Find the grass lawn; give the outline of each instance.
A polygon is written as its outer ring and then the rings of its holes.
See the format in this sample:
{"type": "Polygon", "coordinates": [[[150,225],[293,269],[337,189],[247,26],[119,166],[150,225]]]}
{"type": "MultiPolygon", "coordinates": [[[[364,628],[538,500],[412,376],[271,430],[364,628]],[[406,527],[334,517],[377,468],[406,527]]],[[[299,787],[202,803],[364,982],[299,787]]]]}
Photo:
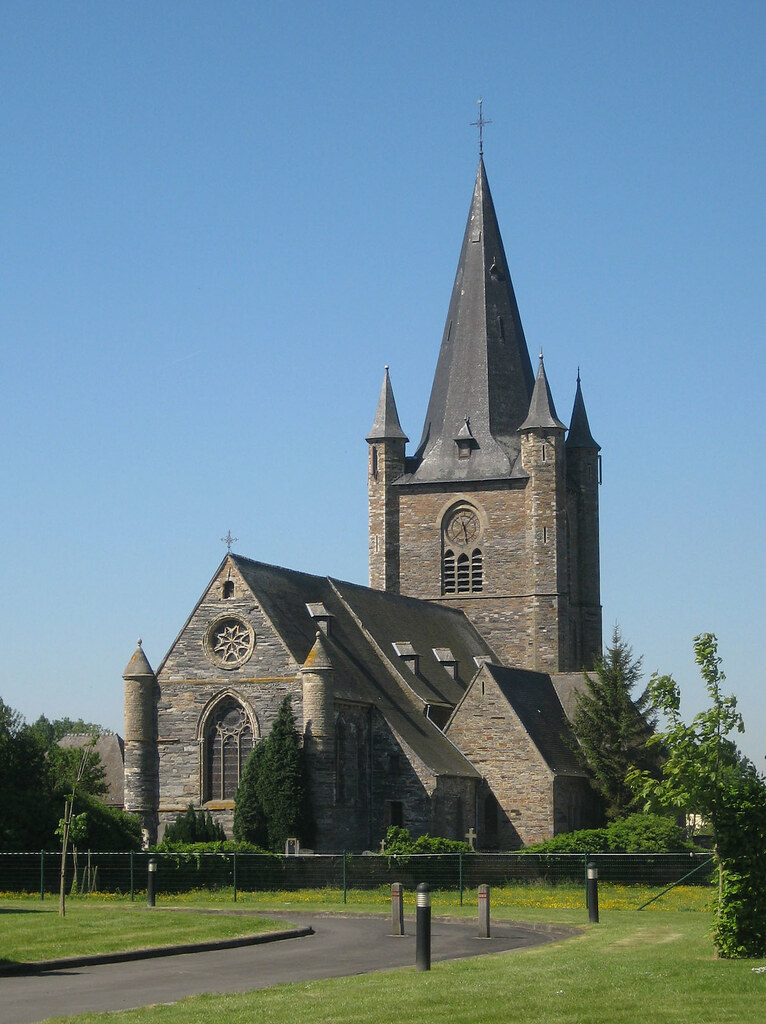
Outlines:
{"type": "MultiPolygon", "coordinates": [[[[430,973],[418,973],[412,968],[375,975],[289,985],[247,993],[192,997],[179,1002],[118,1013],[62,1018],[73,1024],[212,1024],[244,1022],[291,1024],[302,1017],[325,1024],[412,1022],[423,1024],[553,1024],[766,1024],[766,974],[753,973],[762,962],[715,960],[710,936],[711,912],[703,907],[709,895],[703,889],[676,890],[644,911],[632,910],[651,894],[638,887],[600,887],[601,924],[589,926],[582,902],[582,887],[526,887],[492,891],[492,918],[582,925],[583,935],[563,942],[527,950],[435,965],[430,973]]],[[[218,925],[252,930],[253,920],[143,911],[140,905],[111,901],[111,912],[85,898],[70,901],[66,922],[102,933],[113,916],[124,945],[148,945],[147,925],[172,928],[195,927],[207,938],[218,925]]],[[[365,893],[364,901],[342,904],[342,894],[310,893],[239,894],[238,909],[304,909],[308,911],[386,911],[384,893],[365,893]]],[[[4,947],[11,932],[30,927],[19,920],[36,917],[38,932],[53,931],[58,922],[55,906],[18,898],[0,903],[0,907],[39,913],[0,914],[0,933],[4,947]]],[[[232,908],[231,895],[198,893],[172,899],[175,906],[232,908]]],[[[434,914],[475,916],[475,904],[459,907],[449,894],[434,893],[434,914]]],[[[157,942],[168,942],[167,931],[157,942]]]]}
{"type": "Polygon", "coordinates": [[[286,928],[286,924],[255,916],[236,916],[150,911],[138,904],[97,902],[89,900],[71,899],[67,901],[67,912],[65,918],[59,918],[57,900],[43,902],[30,898],[0,901],[0,964],[124,950],[233,937],[286,928]]]}
{"type": "MultiPolygon", "coordinates": [[[[709,937],[709,915],[692,912],[638,913],[634,911],[604,912],[599,925],[586,926],[583,936],[535,949],[434,965],[430,974],[418,973],[414,968],[352,978],[295,984],[241,994],[196,996],[177,1003],[105,1015],[86,1015],[66,1020],[83,1024],[217,1024],[221,1021],[291,1024],[302,1018],[326,1024],[387,1024],[392,1021],[425,1024],[599,1024],[759,1024],[766,1021],[766,974],[753,974],[753,961],[715,961],[709,937]]],[[[547,918],[558,923],[582,923],[582,915],[569,911],[552,911],[547,918]]]]}

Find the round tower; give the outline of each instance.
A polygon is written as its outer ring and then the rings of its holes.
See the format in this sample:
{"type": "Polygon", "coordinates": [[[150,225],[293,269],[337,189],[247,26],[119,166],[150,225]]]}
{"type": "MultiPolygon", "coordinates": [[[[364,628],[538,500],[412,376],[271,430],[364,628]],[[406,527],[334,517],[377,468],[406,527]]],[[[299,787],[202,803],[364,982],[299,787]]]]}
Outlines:
{"type": "Polygon", "coordinates": [[[332,849],[333,837],[332,825],[335,799],[335,746],[334,671],[328,648],[328,640],[319,629],[314,644],[301,668],[304,735],[304,749],[309,799],[316,827],[315,845],[317,849],[332,849]]]}
{"type": "Polygon", "coordinates": [[[157,720],[156,715],[156,677],[142,649],[141,639],[123,674],[124,684],[124,794],[125,810],[140,817],[145,846],[156,842],[157,831],[158,782],[157,720]]]}

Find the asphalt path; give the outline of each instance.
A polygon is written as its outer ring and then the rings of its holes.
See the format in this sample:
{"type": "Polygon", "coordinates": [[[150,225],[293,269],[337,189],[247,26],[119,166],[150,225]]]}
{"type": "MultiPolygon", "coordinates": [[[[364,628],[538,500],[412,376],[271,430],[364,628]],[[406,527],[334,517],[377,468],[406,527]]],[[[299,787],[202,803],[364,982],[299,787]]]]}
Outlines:
{"type": "MultiPolygon", "coordinates": [[[[313,935],[239,948],[187,953],[151,959],[39,971],[21,976],[0,976],[0,1021],[4,1024],[32,1024],[54,1016],[72,1016],[87,1012],[113,1011],[161,1003],[171,1003],[191,994],[246,991],[286,983],[354,975],[415,965],[415,920],[406,918],[404,937],[391,936],[389,917],[294,914],[271,914],[298,926],[311,926],[313,935]]],[[[432,961],[450,960],[524,948],[570,937],[576,929],[536,927],[532,925],[492,921],[492,938],[478,939],[475,920],[434,918],[432,922],[432,961]]]]}

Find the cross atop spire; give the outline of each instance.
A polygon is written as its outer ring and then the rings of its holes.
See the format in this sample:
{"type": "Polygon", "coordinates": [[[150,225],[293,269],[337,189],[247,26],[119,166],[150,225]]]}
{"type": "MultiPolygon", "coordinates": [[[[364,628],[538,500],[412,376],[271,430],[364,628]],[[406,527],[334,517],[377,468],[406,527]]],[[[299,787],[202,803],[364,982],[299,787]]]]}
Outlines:
{"type": "Polygon", "coordinates": [[[483,118],[483,99],[480,98],[477,102],[479,106],[479,111],[478,120],[471,122],[471,126],[477,126],[479,130],[479,153],[480,157],[483,156],[483,129],[484,125],[491,124],[492,120],[483,118]]]}

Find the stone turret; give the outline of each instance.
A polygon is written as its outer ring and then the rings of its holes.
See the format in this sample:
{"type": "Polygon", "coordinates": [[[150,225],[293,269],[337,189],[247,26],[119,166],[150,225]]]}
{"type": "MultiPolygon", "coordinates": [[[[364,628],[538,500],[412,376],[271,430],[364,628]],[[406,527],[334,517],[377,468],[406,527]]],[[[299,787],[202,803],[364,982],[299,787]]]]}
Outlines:
{"type": "Polygon", "coordinates": [[[398,593],[400,581],[399,564],[399,497],[397,489],[391,485],[404,473],[406,437],[400,425],[387,365],[373,425],[366,439],[369,445],[368,485],[369,507],[369,581],[371,587],[398,593]]]}
{"type": "Polygon", "coordinates": [[[566,445],[567,479],[569,490],[570,551],[573,564],[570,610],[572,622],[570,638],[572,669],[593,668],[593,658],[601,653],[602,637],[602,618],[600,596],[599,517],[599,473],[600,447],[592,436],[582,394],[580,376],[578,369],[576,392],[566,445]]]}
{"type": "Polygon", "coordinates": [[[532,665],[537,671],[558,672],[567,662],[566,629],[568,592],[566,546],[566,464],[564,444],[565,426],[557,417],[547,378],[541,352],[538,371],[527,418],[520,426],[522,466],[530,476],[526,491],[526,504],[528,551],[528,586],[531,599],[533,655],[532,665]]]}
{"type": "Polygon", "coordinates": [[[156,711],[156,677],[144,653],[140,638],[136,649],[123,674],[124,684],[124,790],[126,811],[140,816],[145,846],[157,841],[158,780],[157,718],[156,711]]]}
{"type": "Polygon", "coordinates": [[[334,670],[329,649],[330,644],[327,636],[319,629],[314,643],[301,669],[304,742],[310,805],[314,808],[330,808],[334,805],[335,785],[335,718],[334,695],[334,670]]]}

